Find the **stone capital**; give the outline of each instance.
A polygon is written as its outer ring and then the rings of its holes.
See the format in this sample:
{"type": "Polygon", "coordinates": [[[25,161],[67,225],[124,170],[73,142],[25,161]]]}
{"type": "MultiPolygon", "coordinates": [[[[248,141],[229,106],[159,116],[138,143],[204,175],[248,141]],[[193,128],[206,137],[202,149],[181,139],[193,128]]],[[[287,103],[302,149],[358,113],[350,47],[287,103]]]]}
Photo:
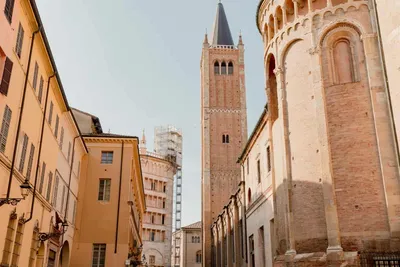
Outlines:
{"type": "Polygon", "coordinates": [[[282,74],[283,74],[283,69],[279,67],[273,70],[273,71],[276,76],[278,76],[282,74]]]}

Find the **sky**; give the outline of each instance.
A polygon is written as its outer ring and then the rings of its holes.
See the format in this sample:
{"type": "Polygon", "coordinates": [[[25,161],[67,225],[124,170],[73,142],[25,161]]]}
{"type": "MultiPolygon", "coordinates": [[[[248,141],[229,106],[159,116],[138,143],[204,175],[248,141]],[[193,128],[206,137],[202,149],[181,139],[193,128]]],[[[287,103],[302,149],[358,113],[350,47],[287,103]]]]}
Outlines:
{"type": "MultiPolygon", "coordinates": [[[[202,45],[206,31],[211,35],[217,4],[217,0],[80,0],[36,0],[63,85],[70,105],[100,117],[104,132],[132,135],[140,137],[144,128],[149,149],[153,149],[154,127],[161,125],[173,125],[183,130],[183,175],[182,226],[201,220],[201,136],[200,97],[200,61],[202,45]]],[[[258,0],[222,0],[234,40],[237,45],[239,33],[242,33],[245,49],[248,128],[251,133],[266,103],[263,62],[263,44],[255,22],[255,17],[258,0]]]]}

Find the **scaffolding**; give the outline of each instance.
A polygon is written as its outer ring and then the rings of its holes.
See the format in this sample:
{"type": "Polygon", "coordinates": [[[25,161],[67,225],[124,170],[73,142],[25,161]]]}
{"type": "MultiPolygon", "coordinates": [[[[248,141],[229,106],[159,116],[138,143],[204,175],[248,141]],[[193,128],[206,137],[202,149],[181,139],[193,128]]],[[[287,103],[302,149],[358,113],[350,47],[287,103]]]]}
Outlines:
{"type": "Polygon", "coordinates": [[[165,157],[171,162],[175,164],[177,170],[175,174],[174,181],[174,192],[173,199],[174,203],[173,212],[173,233],[181,228],[182,203],[182,131],[170,125],[167,126],[163,126],[155,127],[154,142],[154,150],[156,153],[165,157]]]}

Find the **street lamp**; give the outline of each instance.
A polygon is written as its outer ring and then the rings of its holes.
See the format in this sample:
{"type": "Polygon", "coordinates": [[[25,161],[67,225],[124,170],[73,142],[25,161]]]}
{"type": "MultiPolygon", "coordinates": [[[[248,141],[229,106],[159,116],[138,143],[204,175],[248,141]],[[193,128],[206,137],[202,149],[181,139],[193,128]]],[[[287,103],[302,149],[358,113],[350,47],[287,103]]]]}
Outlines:
{"type": "Polygon", "coordinates": [[[26,181],[25,179],[24,183],[21,184],[20,187],[22,198],[0,198],[0,206],[2,206],[5,204],[9,204],[15,206],[22,200],[26,198],[28,195],[31,188],[27,179],[26,181]]]}
{"type": "Polygon", "coordinates": [[[54,237],[59,238],[60,236],[65,234],[67,230],[69,225],[68,224],[66,220],[64,220],[62,224],[62,230],[60,231],[57,230],[57,231],[49,233],[40,233],[38,234],[39,240],[44,242],[45,241],[49,239],[54,237]]]}

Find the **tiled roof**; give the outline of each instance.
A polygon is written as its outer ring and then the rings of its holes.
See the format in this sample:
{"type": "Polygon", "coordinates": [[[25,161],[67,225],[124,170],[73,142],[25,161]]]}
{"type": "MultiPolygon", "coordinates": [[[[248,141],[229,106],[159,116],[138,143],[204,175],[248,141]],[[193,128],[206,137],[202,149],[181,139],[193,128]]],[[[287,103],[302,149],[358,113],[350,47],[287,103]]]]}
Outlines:
{"type": "Polygon", "coordinates": [[[189,229],[200,229],[201,227],[201,221],[197,221],[199,222],[196,222],[192,224],[182,227],[182,228],[189,229]]]}

